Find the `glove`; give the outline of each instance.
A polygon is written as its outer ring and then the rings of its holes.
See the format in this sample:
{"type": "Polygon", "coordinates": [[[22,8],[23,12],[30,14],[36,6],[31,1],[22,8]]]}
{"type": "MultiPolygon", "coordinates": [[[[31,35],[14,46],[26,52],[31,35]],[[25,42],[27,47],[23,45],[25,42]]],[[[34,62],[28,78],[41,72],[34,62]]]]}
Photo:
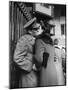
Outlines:
{"type": "Polygon", "coordinates": [[[46,68],[49,55],[49,53],[44,52],[43,55],[43,61],[42,66],[44,66],[46,68]]]}

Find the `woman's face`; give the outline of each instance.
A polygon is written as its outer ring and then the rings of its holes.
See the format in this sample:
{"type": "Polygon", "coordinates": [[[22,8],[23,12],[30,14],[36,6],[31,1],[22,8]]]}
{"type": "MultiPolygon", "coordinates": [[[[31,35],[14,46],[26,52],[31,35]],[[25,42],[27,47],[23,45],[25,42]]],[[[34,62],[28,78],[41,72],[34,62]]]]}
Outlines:
{"type": "Polygon", "coordinates": [[[36,29],[38,30],[32,30],[34,35],[36,36],[40,35],[43,31],[43,28],[42,30],[41,25],[38,25],[40,26],[36,29]]]}

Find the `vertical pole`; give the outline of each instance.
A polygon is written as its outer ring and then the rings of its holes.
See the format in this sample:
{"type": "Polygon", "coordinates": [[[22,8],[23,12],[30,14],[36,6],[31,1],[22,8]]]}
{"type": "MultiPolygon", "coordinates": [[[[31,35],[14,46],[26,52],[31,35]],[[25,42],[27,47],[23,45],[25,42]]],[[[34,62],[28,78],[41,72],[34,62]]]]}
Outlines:
{"type": "Polygon", "coordinates": [[[14,17],[13,19],[14,15],[14,2],[12,2],[12,7],[11,11],[12,9],[11,13],[12,11],[11,20],[11,24],[12,30],[11,28],[12,32],[12,37],[11,35],[12,39],[13,42],[14,38],[14,17]]]}
{"type": "Polygon", "coordinates": [[[17,6],[17,26],[18,36],[17,36],[19,40],[19,8],[17,6]]]}

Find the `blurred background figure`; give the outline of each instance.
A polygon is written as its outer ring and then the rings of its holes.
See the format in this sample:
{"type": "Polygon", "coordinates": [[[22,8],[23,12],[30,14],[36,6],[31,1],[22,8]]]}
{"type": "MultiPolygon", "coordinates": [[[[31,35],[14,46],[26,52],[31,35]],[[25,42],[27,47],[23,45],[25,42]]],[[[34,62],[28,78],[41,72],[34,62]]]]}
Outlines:
{"type": "Polygon", "coordinates": [[[55,52],[55,56],[54,59],[56,68],[58,81],[58,85],[65,85],[65,81],[64,76],[63,67],[62,64],[63,64],[62,60],[63,62],[62,57],[62,48],[63,47],[59,46],[59,41],[60,40],[56,39],[54,41],[55,52]]]}
{"type": "Polygon", "coordinates": [[[58,45],[58,39],[55,39],[54,41],[54,45],[58,45]]]}
{"type": "MultiPolygon", "coordinates": [[[[66,80],[66,51],[65,47],[62,47],[61,52],[62,62],[62,66],[65,79],[66,80]]],[[[65,81],[65,82],[66,82],[67,81],[65,81]]]]}

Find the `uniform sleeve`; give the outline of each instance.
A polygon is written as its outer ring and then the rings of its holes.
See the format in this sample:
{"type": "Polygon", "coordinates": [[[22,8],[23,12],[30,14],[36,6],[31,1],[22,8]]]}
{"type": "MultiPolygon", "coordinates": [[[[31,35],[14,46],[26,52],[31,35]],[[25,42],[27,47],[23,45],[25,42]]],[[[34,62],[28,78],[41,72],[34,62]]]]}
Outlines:
{"type": "Polygon", "coordinates": [[[25,39],[21,39],[21,41],[20,39],[16,46],[16,48],[14,54],[14,58],[15,64],[16,62],[18,66],[22,69],[26,71],[30,72],[32,68],[32,54],[28,52],[28,45],[25,39]]]}

